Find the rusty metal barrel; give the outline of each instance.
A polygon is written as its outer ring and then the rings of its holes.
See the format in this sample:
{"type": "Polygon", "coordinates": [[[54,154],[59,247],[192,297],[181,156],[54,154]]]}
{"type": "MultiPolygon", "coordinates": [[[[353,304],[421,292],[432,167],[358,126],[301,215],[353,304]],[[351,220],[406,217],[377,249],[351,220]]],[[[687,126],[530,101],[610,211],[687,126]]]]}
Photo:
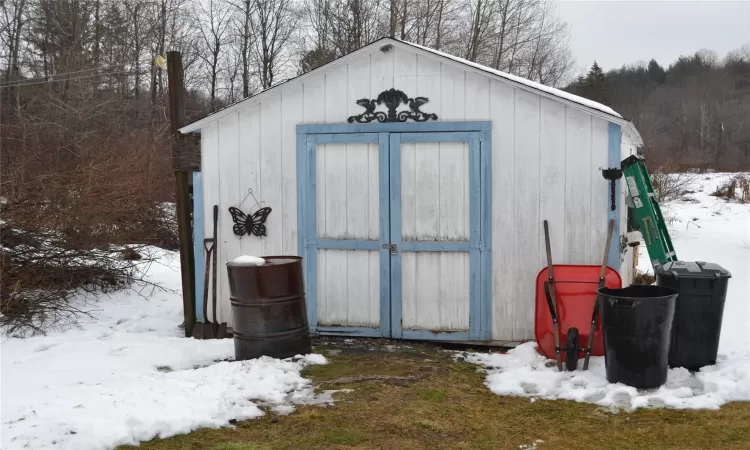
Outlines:
{"type": "Polygon", "coordinates": [[[270,256],[262,258],[267,262],[261,265],[234,261],[227,263],[233,320],[233,330],[236,360],[247,360],[265,355],[277,358],[284,358],[311,352],[311,341],[306,309],[302,262],[302,258],[295,256],[270,256]]]}

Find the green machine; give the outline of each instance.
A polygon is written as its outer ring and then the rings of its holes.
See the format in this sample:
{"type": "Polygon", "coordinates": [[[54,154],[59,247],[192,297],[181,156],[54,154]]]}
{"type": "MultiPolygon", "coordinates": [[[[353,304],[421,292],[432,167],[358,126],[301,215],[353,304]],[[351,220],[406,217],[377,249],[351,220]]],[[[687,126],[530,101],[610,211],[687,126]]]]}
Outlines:
{"type": "Polygon", "coordinates": [[[628,194],[626,202],[633,215],[632,222],[633,228],[640,231],[644,238],[652,265],[655,269],[671,261],[677,261],[677,257],[651,183],[645,164],[645,159],[637,156],[631,156],[622,161],[621,166],[626,183],[628,194]]]}

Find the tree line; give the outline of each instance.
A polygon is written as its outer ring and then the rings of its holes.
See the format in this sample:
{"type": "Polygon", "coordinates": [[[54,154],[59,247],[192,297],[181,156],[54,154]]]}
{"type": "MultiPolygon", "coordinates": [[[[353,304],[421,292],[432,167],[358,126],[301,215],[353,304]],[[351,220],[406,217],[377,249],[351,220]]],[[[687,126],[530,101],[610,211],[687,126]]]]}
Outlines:
{"type": "Polygon", "coordinates": [[[425,45],[548,84],[559,84],[570,72],[573,63],[567,44],[568,26],[557,18],[550,3],[540,0],[0,0],[0,259],[0,322],[20,332],[42,332],[50,325],[66,325],[82,314],[68,302],[74,293],[122,287],[136,276],[131,261],[144,258],[143,243],[174,249],[176,236],[169,202],[173,201],[174,181],[171,164],[167,78],[162,62],[169,50],[181,51],[187,92],[186,121],[196,120],[215,110],[326,63],[386,35],[425,45]]]}
{"type": "Polygon", "coordinates": [[[581,76],[565,88],[569,91],[608,105],[635,123],[644,140],[643,152],[651,164],[668,171],[683,171],[690,169],[747,170],[750,166],[750,42],[730,52],[723,59],[710,50],[701,50],[691,55],[682,56],[665,68],[655,60],[626,66],[605,73],[595,62],[587,74],[581,76]]]}
{"type": "Polygon", "coordinates": [[[570,74],[574,62],[568,47],[568,26],[556,16],[553,4],[540,0],[121,0],[6,0],[0,4],[0,34],[5,51],[0,56],[3,83],[41,81],[60,83],[66,88],[66,80],[81,80],[86,74],[96,79],[86,84],[100,90],[111,90],[133,99],[148,97],[153,102],[164,93],[165,77],[153,64],[154,58],[172,49],[182,51],[187,86],[201,95],[210,111],[337,58],[381,37],[390,36],[438,49],[501,70],[551,85],[558,84],[570,74]]]}

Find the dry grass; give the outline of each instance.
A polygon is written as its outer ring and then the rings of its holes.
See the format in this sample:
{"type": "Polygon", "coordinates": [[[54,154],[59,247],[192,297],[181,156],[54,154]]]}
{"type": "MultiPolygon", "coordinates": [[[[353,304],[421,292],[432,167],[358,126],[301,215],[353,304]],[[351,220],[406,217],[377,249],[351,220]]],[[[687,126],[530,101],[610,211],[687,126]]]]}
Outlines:
{"type": "Polygon", "coordinates": [[[141,444],[143,450],[205,449],[210,450],[309,449],[517,449],[522,445],[529,446],[539,439],[538,449],[746,449],[750,440],[750,403],[727,404],[720,411],[684,411],[657,409],[612,415],[601,411],[594,405],[563,401],[547,401],[495,396],[483,384],[484,375],[475,366],[451,360],[447,353],[433,347],[419,346],[390,352],[381,344],[374,343],[373,350],[340,347],[334,344],[321,345],[315,350],[328,355],[331,364],[308,368],[306,375],[317,381],[368,375],[414,376],[420,380],[407,384],[392,384],[380,382],[361,382],[335,386],[354,389],[351,393],[334,394],[338,401],[334,407],[302,407],[289,416],[268,415],[260,419],[239,423],[236,428],[201,430],[190,434],[141,444]]]}
{"type": "Polygon", "coordinates": [[[644,285],[652,285],[655,281],[655,276],[653,273],[645,272],[637,270],[634,276],[633,284],[644,285]]]}
{"type": "Polygon", "coordinates": [[[743,174],[737,174],[715,190],[711,195],[717,197],[722,198],[728,201],[732,201],[740,203],[745,203],[750,202],[750,176],[743,174]]]}

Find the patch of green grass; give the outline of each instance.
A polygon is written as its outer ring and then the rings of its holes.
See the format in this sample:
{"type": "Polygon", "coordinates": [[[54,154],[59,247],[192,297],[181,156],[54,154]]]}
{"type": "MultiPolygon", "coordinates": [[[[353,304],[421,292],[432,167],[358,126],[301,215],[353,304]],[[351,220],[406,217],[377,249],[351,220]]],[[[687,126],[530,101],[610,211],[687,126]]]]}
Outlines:
{"type": "Polygon", "coordinates": [[[424,388],[419,390],[419,395],[421,399],[430,402],[443,402],[445,399],[445,395],[442,391],[434,389],[428,388],[424,388]]]}
{"type": "Polygon", "coordinates": [[[263,447],[254,444],[236,443],[224,443],[217,446],[212,450],[263,450],[263,447]]]}
{"type": "Polygon", "coordinates": [[[358,431],[349,429],[340,429],[334,430],[323,431],[320,436],[325,443],[338,445],[356,445],[367,440],[358,431]]]}
{"type": "Polygon", "coordinates": [[[414,345],[407,351],[366,351],[344,348],[329,357],[329,365],[309,367],[304,374],[317,382],[347,377],[382,375],[414,376],[417,380],[409,383],[365,382],[326,385],[320,389],[352,388],[353,393],[337,393],[337,403],[330,407],[305,406],[288,416],[280,416],[276,424],[273,414],[240,423],[235,428],[205,429],[185,435],[143,443],[138,450],[151,450],[360,449],[516,449],[540,439],[539,449],[635,449],[747,449],[750,441],[750,403],[730,403],[715,411],[644,409],[631,413],[610,414],[591,404],[563,401],[546,401],[493,395],[484,384],[484,375],[473,365],[451,359],[450,354],[430,347],[414,345]]]}

